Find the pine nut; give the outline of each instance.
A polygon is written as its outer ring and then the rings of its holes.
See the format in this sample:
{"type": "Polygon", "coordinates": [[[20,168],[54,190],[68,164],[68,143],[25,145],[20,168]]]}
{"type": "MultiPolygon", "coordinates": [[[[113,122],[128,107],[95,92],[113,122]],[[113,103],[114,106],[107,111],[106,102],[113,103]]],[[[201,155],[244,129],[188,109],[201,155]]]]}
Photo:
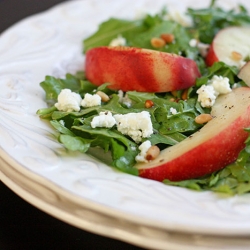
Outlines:
{"type": "Polygon", "coordinates": [[[239,52],[233,51],[231,53],[231,58],[235,61],[240,61],[242,58],[242,56],[239,52]]]}
{"type": "Polygon", "coordinates": [[[146,160],[150,161],[156,159],[160,153],[160,151],[159,147],[158,147],[155,145],[154,145],[150,147],[147,152],[145,157],[146,159],[146,160]]]}
{"type": "Polygon", "coordinates": [[[145,108],[150,108],[154,106],[154,102],[151,100],[146,100],[145,103],[145,108]]]}
{"type": "Polygon", "coordinates": [[[95,93],[101,97],[101,101],[106,102],[108,102],[110,100],[109,96],[105,93],[101,91],[98,91],[95,93]]]}
{"type": "Polygon", "coordinates": [[[196,117],[195,118],[195,122],[198,124],[202,124],[206,123],[212,119],[213,117],[209,114],[201,114],[196,117]]]}
{"type": "Polygon", "coordinates": [[[155,38],[152,38],[150,42],[151,42],[151,45],[155,48],[161,48],[165,46],[166,44],[166,42],[161,38],[153,37],[155,38]]]}
{"type": "Polygon", "coordinates": [[[188,98],[188,89],[185,89],[182,93],[181,97],[183,101],[184,100],[187,100],[188,98]]]}
{"type": "Polygon", "coordinates": [[[163,33],[163,35],[162,33],[160,37],[168,44],[173,42],[175,38],[176,37],[172,34],[168,33],[163,33]]]}

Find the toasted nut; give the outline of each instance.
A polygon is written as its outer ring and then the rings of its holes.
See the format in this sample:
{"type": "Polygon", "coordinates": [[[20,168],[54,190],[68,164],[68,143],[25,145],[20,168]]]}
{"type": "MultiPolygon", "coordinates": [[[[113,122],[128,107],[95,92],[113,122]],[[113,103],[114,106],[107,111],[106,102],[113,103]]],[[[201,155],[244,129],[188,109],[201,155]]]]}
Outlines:
{"type": "Polygon", "coordinates": [[[155,38],[152,38],[150,42],[151,42],[151,45],[155,48],[161,48],[165,46],[166,44],[166,42],[161,38],[153,37],[155,38]]]}
{"type": "Polygon", "coordinates": [[[105,93],[101,91],[97,91],[96,94],[100,96],[102,101],[104,102],[108,102],[110,100],[109,96],[105,93]]]}
{"type": "Polygon", "coordinates": [[[202,124],[206,123],[212,119],[213,118],[211,114],[202,114],[198,115],[195,119],[195,122],[198,124],[202,124]]]}
{"type": "Polygon", "coordinates": [[[231,58],[235,61],[239,61],[243,58],[241,54],[239,52],[233,51],[231,53],[231,58]]]}
{"type": "Polygon", "coordinates": [[[182,92],[181,99],[183,100],[187,100],[188,98],[188,89],[186,89],[182,92]]]}
{"type": "Polygon", "coordinates": [[[145,102],[145,106],[146,108],[150,108],[154,106],[154,102],[151,100],[146,100],[145,102]]]}
{"type": "Polygon", "coordinates": [[[168,43],[172,43],[174,41],[175,37],[173,34],[167,33],[163,33],[163,35],[162,33],[160,37],[168,44],[168,43]]]}
{"type": "Polygon", "coordinates": [[[146,157],[145,155],[146,160],[150,161],[156,159],[160,153],[160,151],[159,147],[158,147],[155,145],[154,145],[150,147],[146,153],[146,157]]]}

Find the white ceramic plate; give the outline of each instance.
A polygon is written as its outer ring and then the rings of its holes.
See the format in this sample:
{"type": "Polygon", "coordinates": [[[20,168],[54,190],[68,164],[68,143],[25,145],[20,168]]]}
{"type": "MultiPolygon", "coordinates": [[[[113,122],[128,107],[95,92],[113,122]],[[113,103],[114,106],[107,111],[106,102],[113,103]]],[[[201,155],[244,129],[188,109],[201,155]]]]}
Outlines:
{"type": "MultiPolygon", "coordinates": [[[[68,152],[57,142],[55,132],[45,121],[41,121],[35,112],[40,108],[46,107],[43,90],[38,86],[47,74],[62,77],[68,72],[72,73],[83,68],[84,60],[82,53],[82,40],[94,32],[97,28],[98,24],[110,17],[134,18],[138,13],[159,11],[166,2],[171,9],[183,11],[187,6],[194,7],[208,7],[208,1],[187,0],[183,1],[161,0],[156,1],[146,0],[129,1],[125,0],[83,0],[81,1],[70,1],[57,6],[45,12],[28,18],[13,26],[0,36],[0,156],[1,180],[30,203],[58,218],[71,224],[94,233],[118,239],[144,247],[158,249],[247,249],[250,244],[250,199],[249,195],[228,198],[219,196],[210,192],[195,192],[182,188],[167,186],[154,181],[143,179],[118,172],[91,156],[78,153],[68,152]]],[[[235,6],[235,0],[227,0],[219,2],[229,8],[235,6]]],[[[242,4],[250,6],[248,2],[242,4]]]]}

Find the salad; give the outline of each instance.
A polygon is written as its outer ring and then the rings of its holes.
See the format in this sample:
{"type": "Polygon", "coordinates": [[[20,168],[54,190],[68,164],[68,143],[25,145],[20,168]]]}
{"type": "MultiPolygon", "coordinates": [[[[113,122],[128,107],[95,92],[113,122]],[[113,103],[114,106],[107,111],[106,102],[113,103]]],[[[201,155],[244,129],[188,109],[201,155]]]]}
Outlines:
{"type": "MultiPolygon", "coordinates": [[[[173,148],[182,144],[193,137],[198,138],[197,134],[203,134],[203,130],[216,119],[217,109],[227,101],[231,94],[245,92],[249,95],[249,90],[246,81],[239,77],[239,72],[247,63],[249,55],[243,55],[234,51],[231,63],[220,60],[219,54],[211,50],[213,42],[219,32],[231,27],[245,27],[250,24],[250,17],[245,7],[240,5],[237,9],[227,11],[217,6],[213,0],[208,8],[202,9],[187,9],[186,16],[178,15],[178,19],[169,12],[167,7],[163,8],[158,14],[152,15],[147,14],[135,20],[127,20],[112,18],[102,23],[94,34],[83,40],[83,52],[86,56],[86,66],[84,70],[73,74],[67,74],[64,79],[47,76],[40,84],[45,91],[48,107],[36,111],[40,118],[48,120],[58,133],[58,141],[70,150],[85,153],[100,147],[107,156],[109,165],[121,171],[131,174],[149,178],[151,174],[143,176],[141,169],[157,161],[152,168],[153,169],[163,161],[168,165],[168,156],[173,148]],[[174,68],[181,65],[188,65],[187,72],[193,68],[193,72],[189,83],[182,78],[183,71],[170,78],[163,89],[161,83],[152,89],[146,81],[139,90],[139,84],[129,80],[118,71],[119,65],[111,70],[122,79],[126,78],[126,84],[122,81],[117,84],[106,81],[107,71],[105,67],[111,56],[118,56],[120,52],[131,58],[133,52],[137,57],[145,53],[155,58],[164,55],[173,57],[178,62],[169,70],[171,77],[174,68]],[[98,74],[94,73],[100,63],[104,65],[98,69],[98,74]],[[157,160],[163,153],[164,159],[157,160]],[[212,55],[208,63],[208,53],[212,55]],[[101,61],[103,52],[105,60],[101,61]],[[99,81],[99,76],[105,77],[99,81]],[[96,60],[96,64],[90,65],[96,60]]],[[[165,178],[160,171],[161,181],[166,184],[184,187],[196,190],[209,190],[231,194],[242,194],[250,191],[250,138],[248,134],[250,130],[250,124],[244,123],[248,125],[240,128],[243,142],[237,146],[238,153],[223,165],[208,169],[196,176],[192,174],[187,167],[185,176],[179,175],[175,178],[165,178]]],[[[123,63],[124,68],[133,71],[133,67],[123,63]]],[[[138,71],[138,65],[134,64],[134,71],[138,71]]],[[[231,112],[233,105],[226,111],[231,112]]],[[[158,74],[157,67],[153,74],[158,74]]],[[[203,149],[202,157],[207,152],[203,149]]],[[[203,168],[195,165],[195,169],[203,168]]],[[[220,149],[215,147],[214,152],[220,149]]]]}

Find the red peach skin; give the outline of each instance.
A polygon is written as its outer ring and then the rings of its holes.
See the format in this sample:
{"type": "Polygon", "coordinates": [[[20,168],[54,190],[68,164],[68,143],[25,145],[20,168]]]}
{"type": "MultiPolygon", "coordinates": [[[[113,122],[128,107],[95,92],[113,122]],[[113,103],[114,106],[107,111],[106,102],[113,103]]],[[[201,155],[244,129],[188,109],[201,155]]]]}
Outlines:
{"type": "Polygon", "coordinates": [[[214,47],[213,43],[212,43],[208,51],[205,61],[206,65],[210,67],[211,66],[216,62],[220,61],[219,60],[214,51],[214,47]]]}
{"type": "Polygon", "coordinates": [[[156,92],[164,92],[185,89],[195,84],[196,78],[200,76],[198,68],[196,64],[193,60],[176,55],[152,50],[130,47],[99,47],[88,50],[86,53],[86,59],[85,70],[87,79],[98,86],[104,83],[110,83],[110,89],[127,91],[156,92]]]}

